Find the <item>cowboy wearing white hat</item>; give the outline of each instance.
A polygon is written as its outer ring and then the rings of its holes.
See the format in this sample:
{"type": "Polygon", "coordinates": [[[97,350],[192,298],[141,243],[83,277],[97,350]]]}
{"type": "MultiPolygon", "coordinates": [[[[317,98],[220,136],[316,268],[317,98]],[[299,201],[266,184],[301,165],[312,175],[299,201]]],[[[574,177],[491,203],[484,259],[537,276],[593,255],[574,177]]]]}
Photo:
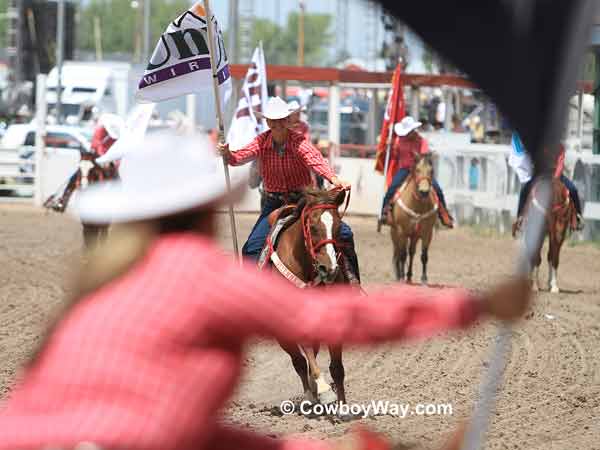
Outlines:
{"type": "MultiPolygon", "coordinates": [[[[390,149],[390,156],[388,172],[392,177],[392,181],[387,191],[383,201],[382,210],[382,219],[384,224],[390,224],[390,219],[391,205],[389,204],[394,194],[402,185],[408,176],[415,161],[415,154],[425,154],[430,150],[427,141],[416,131],[423,125],[410,116],[405,116],[400,123],[394,124],[394,132],[395,136],[390,149]]],[[[437,181],[433,179],[433,186],[440,201],[439,210],[439,216],[443,225],[449,228],[453,228],[453,219],[448,212],[443,193],[437,181]]]]}
{"type": "Polygon", "coordinates": [[[291,112],[290,119],[291,128],[295,131],[300,133],[304,135],[306,139],[310,141],[310,129],[309,125],[305,121],[301,120],[301,113],[306,110],[306,106],[302,106],[295,100],[289,103],[289,108],[291,112]]]}
{"type": "MultiPolygon", "coordinates": [[[[258,159],[266,198],[262,207],[261,213],[242,250],[244,256],[257,260],[269,234],[268,214],[284,205],[289,195],[299,192],[306,187],[314,185],[313,172],[323,177],[335,186],[347,188],[350,184],[339,179],[319,151],[299,133],[291,129],[289,117],[292,112],[289,105],[279,97],[270,98],[264,111],[254,111],[259,118],[265,118],[270,129],[256,137],[250,144],[235,152],[229,152],[229,144],[219,144],[218,149],[232,166],[242,165],[258,159]]],[[[340,240],[347,244],[344,248],[344,254],[347,259],[345,266],[350,272],[345,274],[350,281],[359,281],[358,260],[354,247],[353,233],[347,224],[341,223],[340,240]]]]}

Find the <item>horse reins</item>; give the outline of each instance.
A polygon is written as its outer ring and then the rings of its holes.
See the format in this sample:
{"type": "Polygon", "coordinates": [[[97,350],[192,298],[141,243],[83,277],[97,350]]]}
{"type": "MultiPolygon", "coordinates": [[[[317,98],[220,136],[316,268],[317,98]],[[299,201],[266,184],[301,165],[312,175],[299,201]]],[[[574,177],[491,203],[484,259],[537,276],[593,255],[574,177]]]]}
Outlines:
{"type": "MultiPolygon", "coordinates": [[[[319,249],[328,244],[332,244],[336,250],[336,252],[339,252],[339,247],[344,246],[335,239],[323,239],[316,244],[313,243],[312,234],[310,228],[311,223],[310,220],[310,215],[313,211],[320,210],[337,210],[339,205],[327,204],[317,204],[310,207],[305,207],[302,211],[301,216],[301,220],[303,232],[308,251],[313,261],[317,258],[316,253],[319,249]]],[[[348,208],[350,197],[350,190],[348,189],[344,210],[340,215],[340,221],[344,216],[348,208]]],[[[330,192],[334,192],[339,189],[335,189],[330,192]]]]}

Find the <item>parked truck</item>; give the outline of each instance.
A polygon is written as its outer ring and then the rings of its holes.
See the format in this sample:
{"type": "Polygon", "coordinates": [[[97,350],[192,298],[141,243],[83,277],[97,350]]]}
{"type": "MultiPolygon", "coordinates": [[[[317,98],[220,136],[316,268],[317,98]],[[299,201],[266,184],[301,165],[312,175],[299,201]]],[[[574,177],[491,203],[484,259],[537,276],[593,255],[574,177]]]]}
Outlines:
{"type": "MultiPolygon", "coordinates": [[[[128,112],[131,94],[130,89],[131,64],[120,62],[82,62],[68,61],[63,64],[61,82],[62,89],[61,104],[61,110],[66,123],[73,124],[80,124],[91,120],[93,114],[112,113],[125,117],[128,112]]],[[[51,115],[56,109],[58,77],[58,71],[56,67],[49,73],[47,81],[47,93],[48,111],[51,115]]]]}

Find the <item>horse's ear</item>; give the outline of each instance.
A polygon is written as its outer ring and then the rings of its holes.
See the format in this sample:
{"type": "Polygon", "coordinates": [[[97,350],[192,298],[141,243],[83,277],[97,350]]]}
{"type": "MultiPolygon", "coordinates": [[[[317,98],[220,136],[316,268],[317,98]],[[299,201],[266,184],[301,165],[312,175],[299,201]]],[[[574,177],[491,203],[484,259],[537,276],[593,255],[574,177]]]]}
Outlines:
{"type": "Polygon", "coordinates": [[[335,200],[337,205],[339,206],[343,204],[345,200],[346,196],[346,191],[344,190],[340,190],[340,191],[336,196],[335,200]]]}

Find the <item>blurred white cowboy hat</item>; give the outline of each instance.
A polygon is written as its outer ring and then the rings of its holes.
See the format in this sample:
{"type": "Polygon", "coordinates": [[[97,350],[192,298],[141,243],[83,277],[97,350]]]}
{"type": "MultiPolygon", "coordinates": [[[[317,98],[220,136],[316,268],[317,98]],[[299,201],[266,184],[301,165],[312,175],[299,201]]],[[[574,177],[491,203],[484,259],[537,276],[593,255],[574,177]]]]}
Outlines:
{"type": "Polygon", "coordinates": [[[394,131],[398,136],[402,137],[406,136],[411,132],[421,127],[422,123],[414,120],[411,116],[407,116],[401,120],[401,122],[394,124],[394,131]]]}
{"type": "Polygon", "coordinates": [[[263,118],[273,120],[285,119],[291,115],[294,111],[290,111],[289,105],[283,100],[279,97],[272,97],[268,101],[264,111],[260,111],[254,110],[254,114],[259,118],[263,118]]]}
{"type": "Polygon", "coordinates": [[[109,135],[113,139],[119,139],[123,128],[125,125],[125,121],[119,116],[115,114],[110,114],[106,113],[101,116],[99,120],[100,125],[104,127],[109,135]]]}
{"type": "Polygon", "coordinates": [[[136,221],[162,217],[213,204],[229,199],[234,200],[241,197],[247,185],[249,167],[242,166],[231,171],[231,192],[228,189],[220,161],[207,135],[180,136],[171,131],[152,134],[145,139],[139,148],[144,150],[125,153],[119,170],[121,180],[95,184],[82,191],[74,203],[74,212],[83,222],[100,224],[136,221]]]}
{"type": "Polygon", "coordinates": [[[306,106],[302,106],[298,101],[294,100],[289,103],[288,102],[289,110],[291,114],[306,110],[306,106]]]}

